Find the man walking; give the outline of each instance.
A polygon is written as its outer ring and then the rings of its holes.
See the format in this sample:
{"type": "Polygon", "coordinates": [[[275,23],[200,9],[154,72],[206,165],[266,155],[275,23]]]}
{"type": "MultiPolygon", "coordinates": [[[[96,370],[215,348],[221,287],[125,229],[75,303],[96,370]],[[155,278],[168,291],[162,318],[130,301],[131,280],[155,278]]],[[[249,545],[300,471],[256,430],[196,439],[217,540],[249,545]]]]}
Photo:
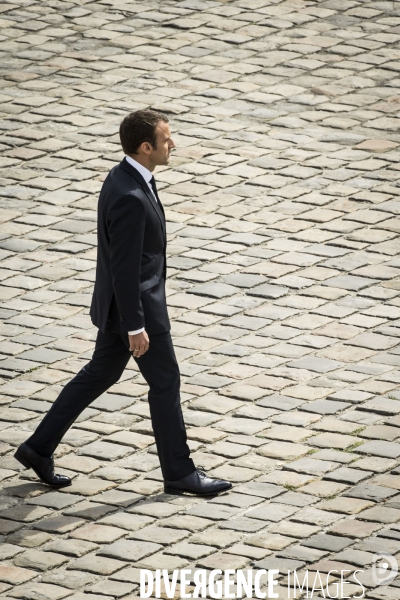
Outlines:
{"type": "Polygon", "coordinates": [[[149,387],[149,402],[152,424],[166,492],[172,494],[191,493],[205,495],[218,493],[229,489],[233,486],[227,481],[208,478],[202,471],[196,469],[190,456],[180,402],[180,376],[171,338],[165,291],[166,263],[166,228],[164,212],[152,172],[157,165],[168,165],[170,150],[174,148],[167,117],[152,110],[140,110],[125,116],[120,127],[121,145],[127,157],[109,172],[100,193],[98,208],[98,248],[96,278],[90,314],[92,321],[99,329],[92,360],[65,386],[52,407],[29,439],[18,448],[15,457],[27,468],[32,468],[42,481],[55,487],[69,486],[71,481],[68,477],[54,473],[53,453],[64,435],[82,411],[93,401],[118,381],[132,355],[149,387]]]}

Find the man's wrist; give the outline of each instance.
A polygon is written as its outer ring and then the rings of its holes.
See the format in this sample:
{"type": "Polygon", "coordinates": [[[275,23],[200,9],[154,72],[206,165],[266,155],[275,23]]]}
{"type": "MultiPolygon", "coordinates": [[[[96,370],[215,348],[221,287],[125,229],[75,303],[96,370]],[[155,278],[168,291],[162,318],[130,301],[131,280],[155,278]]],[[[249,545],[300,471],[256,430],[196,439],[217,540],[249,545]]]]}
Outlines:
{"type": "Polygon", "coordinates": [[[128,331],[128,335],[135,335],[140,333],[144,331],[144,327],[141,328],[137,330],[132,331],[128,331]]]}

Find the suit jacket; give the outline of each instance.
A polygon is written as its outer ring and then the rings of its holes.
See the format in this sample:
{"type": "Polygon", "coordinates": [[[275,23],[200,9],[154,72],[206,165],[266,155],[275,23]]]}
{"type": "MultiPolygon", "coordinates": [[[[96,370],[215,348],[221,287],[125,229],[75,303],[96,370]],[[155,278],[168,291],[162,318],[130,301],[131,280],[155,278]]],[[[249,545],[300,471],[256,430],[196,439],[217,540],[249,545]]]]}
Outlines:
{"type": "Polygon", "coordinates": [[[163,333],[170,330],[165,291],[166,263],[166,226],[164,213],[161,203],[157,202],[151,193],[146,182],[137,170],[124,159],[121,163],[112,169],[105,180],[100,193],[98,207],[98,243],[96,276],[90,314],[93,323],[104,333],[107,329],[121,333],[128,339],[126,332],[144,327],[149,334],[163,333]]]}

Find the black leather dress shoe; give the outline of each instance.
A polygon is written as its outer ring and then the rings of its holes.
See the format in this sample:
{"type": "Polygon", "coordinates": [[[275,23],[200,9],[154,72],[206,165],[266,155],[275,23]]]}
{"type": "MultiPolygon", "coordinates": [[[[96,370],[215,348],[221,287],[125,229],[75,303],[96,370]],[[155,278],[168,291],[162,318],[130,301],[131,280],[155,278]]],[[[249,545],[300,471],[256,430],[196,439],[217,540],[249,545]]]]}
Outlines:
{"type": "Polygon", "coordinates": [[[164,489],[165,493],[173,495],[182,495],[186,493],[194,494],[203,496],[210,495],[215,495],[232,488],[232,484],[230,482],[223,480],[209,478],[204,472],[197,468],[194,472],[183,478],[175,481],[170,481],[164,480],[164,489]]]}
{"type": "Polygon", "coordinates": [[[14,456],[22,465],[28,469],[32,468],[41,481],[51,486],[59,488],[71,485],[71,479],[67,476],[55,474],[54,471],[54,462],[53,457],[44,457],[40,455],[32,449],[24,442],[17,450],[14,456]]]}

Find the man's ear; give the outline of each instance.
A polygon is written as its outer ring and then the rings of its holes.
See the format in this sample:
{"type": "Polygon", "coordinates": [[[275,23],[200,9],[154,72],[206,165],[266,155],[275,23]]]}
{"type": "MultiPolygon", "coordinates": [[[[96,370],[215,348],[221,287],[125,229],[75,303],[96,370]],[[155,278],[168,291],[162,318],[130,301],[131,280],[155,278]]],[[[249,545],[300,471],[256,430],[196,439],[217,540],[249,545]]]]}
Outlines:
{"type": "Polygon", "coordinates": [[[140,147],[142,151],[146,154],[150,154],[152,147],[149,143],[150,142],[143,142],[140,147]]]}

